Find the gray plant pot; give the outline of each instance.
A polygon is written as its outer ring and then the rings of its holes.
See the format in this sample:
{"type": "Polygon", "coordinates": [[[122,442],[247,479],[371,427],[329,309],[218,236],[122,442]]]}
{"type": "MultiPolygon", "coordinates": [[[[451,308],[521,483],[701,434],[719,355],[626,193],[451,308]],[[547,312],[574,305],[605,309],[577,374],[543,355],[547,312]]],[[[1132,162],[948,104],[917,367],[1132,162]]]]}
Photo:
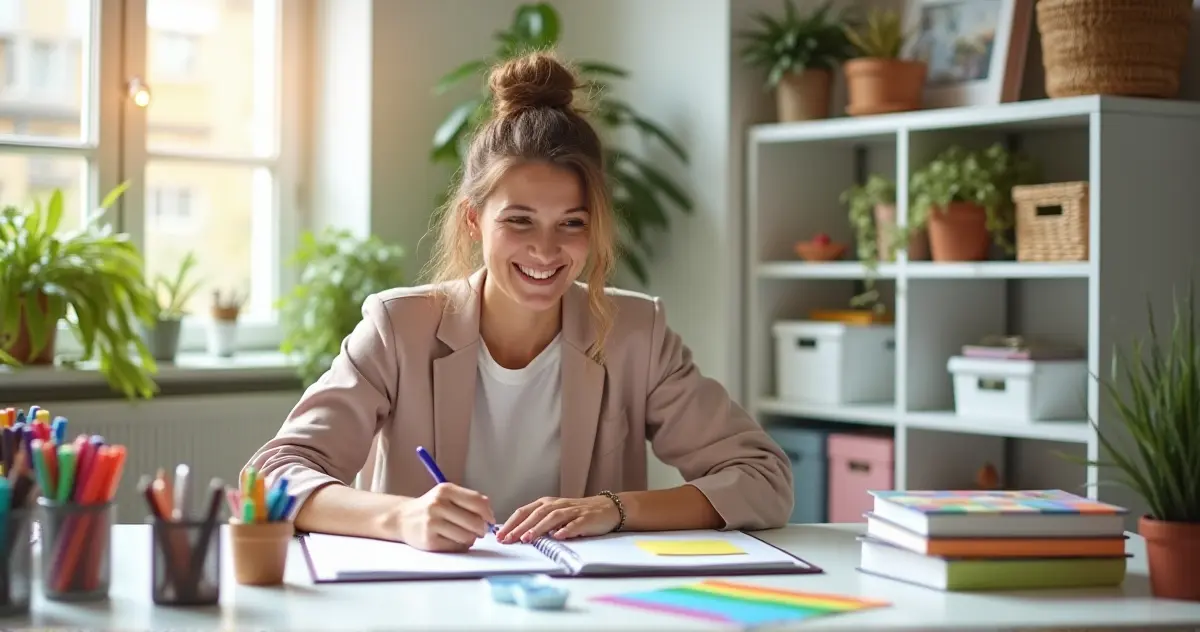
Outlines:
{"type": "Polygon", "coordinates": [[[143,340],[156,362],[174,362],[178,350],[181,326],[181,320],[158,320],[153,328],[143,328],[143,340]]]}

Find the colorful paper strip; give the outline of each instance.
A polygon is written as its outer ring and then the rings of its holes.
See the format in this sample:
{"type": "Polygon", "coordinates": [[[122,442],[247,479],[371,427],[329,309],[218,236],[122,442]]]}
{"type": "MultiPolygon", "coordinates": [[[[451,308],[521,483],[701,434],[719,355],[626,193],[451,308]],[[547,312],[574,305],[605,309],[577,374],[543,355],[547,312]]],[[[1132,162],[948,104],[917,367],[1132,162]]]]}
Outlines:
{"type": "Polygon", "coordinates": [[[707,580],[697,583],[656,590],[626,593],[599,597],[594,601],[696,618],[714,622],[753,625],[787,621],[794,621],[890,605],[888,602],[836,595],[795,591],[717,580],[707,580]]]}

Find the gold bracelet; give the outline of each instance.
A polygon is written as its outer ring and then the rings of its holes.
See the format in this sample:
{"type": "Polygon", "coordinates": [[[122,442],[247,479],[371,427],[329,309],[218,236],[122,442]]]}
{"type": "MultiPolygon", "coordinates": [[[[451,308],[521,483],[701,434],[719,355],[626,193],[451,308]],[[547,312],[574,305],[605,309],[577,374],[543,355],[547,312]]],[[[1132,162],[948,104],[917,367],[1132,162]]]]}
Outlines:
{"type": "Polygon", "coordinates": [[[609,498],[615,505],[619,514],[619,521],[617,526],[613,530],[613,532],[617,532],[621,530],[626,520],[626,516],[625,509],[622,502],[616,494],[608,490],[599,491],[599,495],[609,498]]]}

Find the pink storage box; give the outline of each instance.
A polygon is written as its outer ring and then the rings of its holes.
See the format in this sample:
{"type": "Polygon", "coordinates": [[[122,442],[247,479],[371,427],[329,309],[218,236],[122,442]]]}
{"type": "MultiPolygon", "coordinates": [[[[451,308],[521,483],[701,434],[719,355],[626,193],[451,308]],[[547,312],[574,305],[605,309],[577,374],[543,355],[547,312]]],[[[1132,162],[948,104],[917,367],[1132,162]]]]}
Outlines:
{"type": "Polygon", "coordinates": [[[828,521],[845,523],[866,522],[862,515],[873,507],[873,498],[868,491],[891,490],[894,484],[894,443],[892,438],[870,435],[832,434],[827,438],[828,478],[828,521]]]}

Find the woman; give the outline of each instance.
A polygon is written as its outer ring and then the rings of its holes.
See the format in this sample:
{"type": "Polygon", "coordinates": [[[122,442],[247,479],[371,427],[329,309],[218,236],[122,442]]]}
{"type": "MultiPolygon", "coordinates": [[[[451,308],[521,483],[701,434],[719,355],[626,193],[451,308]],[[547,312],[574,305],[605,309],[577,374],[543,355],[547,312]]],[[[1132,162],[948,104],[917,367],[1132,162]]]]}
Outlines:
{"type": "Polygon", "coordinates": [[[346,339],[329,372],[308,389],[275,436],[249,462],[271,481],[283,475],[298,496],[297,529],[399,540],[425,550],[462,551],[500,520],[495,536],[501,543],[528,542],[546,533],[558,538],[599,535],[616,530],[757,529],[784,526],[793,506],[791,466],[780,449],[716,382],[701,376],[679,337],[669,329],[659,300],[605,287],[614,259],[614,214],[605,192],[601,142],[592,127],[571,106],[577,78],[549,54],[532,54],[498,67],[490,77],[495,113],[474,137],[454,203],[442,217],[433,268],[435,284],[384,291],[365,300],[362,320],[346,339]],[[647,491],[646,440],[660,459],[678,468],[688,483],[672,489],[647,491]],[[449,482],[436,484],[414,449],[426,446],[449,482]],[[373,492],[355,488],[351,483],[369,460],[363,475],[373,492]]]}

